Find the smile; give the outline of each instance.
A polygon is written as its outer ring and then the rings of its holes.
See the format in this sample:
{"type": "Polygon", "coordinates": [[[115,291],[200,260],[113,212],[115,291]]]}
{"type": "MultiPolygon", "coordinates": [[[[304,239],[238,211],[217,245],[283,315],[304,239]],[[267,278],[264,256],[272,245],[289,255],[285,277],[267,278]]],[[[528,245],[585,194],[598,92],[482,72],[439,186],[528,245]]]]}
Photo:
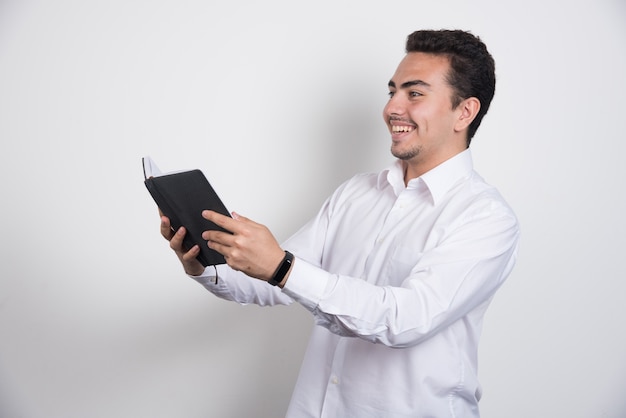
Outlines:
{"type": "Polygon", "coordinates": [[[410,132],[414,130],[415,128],[412,126],[406,126],[392,125],[391,127],[391,131],[395,133],[398,132],[410,132]]]}

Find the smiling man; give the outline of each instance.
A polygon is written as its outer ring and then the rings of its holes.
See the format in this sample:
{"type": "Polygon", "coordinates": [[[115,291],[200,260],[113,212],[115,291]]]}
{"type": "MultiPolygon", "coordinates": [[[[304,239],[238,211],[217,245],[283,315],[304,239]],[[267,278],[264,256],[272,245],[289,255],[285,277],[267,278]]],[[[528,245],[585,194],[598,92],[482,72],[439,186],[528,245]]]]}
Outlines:
{"type": "Polygon", "coordinates": [[[448,56],[418,52],[413,52],[406,55],[389,83],[390,99],[384,110],[384,118],[392,135],[391,153],[405,163],[405,180],[408,181],[421,175],[463,151],[467,146],[467,128],[480,110],[480,101],[474,97],[469,97],[454,106],[452,101],[455,96],[454,88],[449,84],[447,77],[450,65],[448,56]]]}
{"type": "Polygon", "coordinates": [[[477,376],[478,344],[485,310],[515,264],[519,233],[517,218],[499,193],[474,171],[469,145],[489,106],[495,90],[495,63],[480,39],[468,32],[455,30],[416,31],[407,38],[406,54],[389,82],[389,100],[382,113],[391,135],[391,151],[398,161],[381,173],[359,174],[346,181],[328,198],[316,217],[280,246],[266,227],[234,213],[232,219],[207,210],[202,215],[231,232],[205,231],[206,244],[224,255],[228,264],[215,269],[206,269],[195,259],[200,248],[183,249],[184,227],[173,233],[167,218],[161,219],[161,230],[182,263],[185,271],[217,296],[237,302],[265,305],[299,303],[312,313],[316,322],[286,416],[299,418],[306,417],[479,417],[480,386],[477,376]]]}

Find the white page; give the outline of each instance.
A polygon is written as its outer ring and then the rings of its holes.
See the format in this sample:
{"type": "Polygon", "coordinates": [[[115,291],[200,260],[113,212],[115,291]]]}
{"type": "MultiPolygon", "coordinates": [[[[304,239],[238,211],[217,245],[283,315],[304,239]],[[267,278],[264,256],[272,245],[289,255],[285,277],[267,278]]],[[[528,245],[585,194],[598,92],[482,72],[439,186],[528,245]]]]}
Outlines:
{"type": "Polygon", "coordinates": [[[144,178],[147,179],[151,177],[157,177],[162,175],[162,172],[154,162],[149,156],[146,156],[142,158],[142,162],[144,174],[144,178]]]}

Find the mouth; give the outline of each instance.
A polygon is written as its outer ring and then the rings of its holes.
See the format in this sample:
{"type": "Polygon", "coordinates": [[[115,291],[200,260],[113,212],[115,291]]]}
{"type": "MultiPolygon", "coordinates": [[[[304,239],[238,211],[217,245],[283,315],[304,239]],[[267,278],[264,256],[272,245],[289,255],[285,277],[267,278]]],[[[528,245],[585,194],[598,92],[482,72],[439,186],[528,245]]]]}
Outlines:
{"type": "Polygon", "coordinates": [[[407,135],[416,130],[416,125],[408,121],[404,121],[391,118],[389,122],[392,139],[396,140],[401,138],[407,135]]]}
{"type": "Polygon", "coordinates": [[[391,125],[391,132],[394,133],[404,133],[411,132],[416,129],[415,128],[414,126],[402,125],[391,125]]]}

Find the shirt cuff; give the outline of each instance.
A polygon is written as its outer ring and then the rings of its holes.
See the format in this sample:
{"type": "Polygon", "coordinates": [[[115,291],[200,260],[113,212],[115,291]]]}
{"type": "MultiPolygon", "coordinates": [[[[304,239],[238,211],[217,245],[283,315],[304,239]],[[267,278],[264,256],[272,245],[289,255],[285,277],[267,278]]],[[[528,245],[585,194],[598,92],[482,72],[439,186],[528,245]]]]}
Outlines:
{"type": "Polygon", "coordinates": [[[187,274],[188,276],[207,288],[216,286],[218,283],[219,277],[223,277],[224,272],[220,272],[222,266],[218,265],[217,268],[217,276],[216,273],[216,269],[212,266],[206,266],[202,274],[197,276],[187,274]]]}
{"type": "Polygon", "coordinates": [[[333,287],[336,280],[333,276],[323,270],[308,263],[300,258],[296,258],[291,271],[283,289],[283,292],[310,310],[316,309],[320,301],[327,291],[328,287],[333,287]]]}

